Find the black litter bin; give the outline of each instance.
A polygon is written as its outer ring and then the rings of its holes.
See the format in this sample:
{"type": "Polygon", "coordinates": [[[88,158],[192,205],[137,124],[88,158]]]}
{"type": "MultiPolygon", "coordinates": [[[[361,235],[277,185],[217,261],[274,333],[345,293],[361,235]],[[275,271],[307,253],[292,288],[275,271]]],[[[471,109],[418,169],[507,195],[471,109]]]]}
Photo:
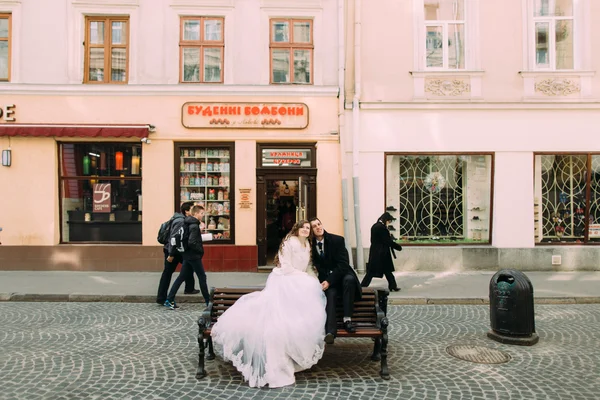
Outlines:
{"type": "Polygon", "coordinates": [[[520,271],[509,269],[505,269],[497,272],[491,279],[489,289],[490,311],[491,330],[486,334],[492,339],[506,344],[533,345],[539,341],[539,337],[535,332],[533,287],[528,277],[520,271]]]}

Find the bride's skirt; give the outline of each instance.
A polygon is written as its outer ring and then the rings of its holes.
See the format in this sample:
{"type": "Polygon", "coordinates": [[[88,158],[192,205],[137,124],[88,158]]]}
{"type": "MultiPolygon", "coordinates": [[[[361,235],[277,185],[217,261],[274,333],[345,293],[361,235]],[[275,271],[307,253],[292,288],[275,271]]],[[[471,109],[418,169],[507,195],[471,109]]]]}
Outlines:
{"type": "Polygon", "coordinates": [[[261,387],[268,384],[271,388],[289,385],[295,382],[294,373],[308,368],[317,363],[323,354],[326,298],[317,279],[305,273],[298,271],[288,275],[282,275],[279,268],[275,268],[269,277],[264,290],[243,296],[219,318],[211,333],[215,352],[226,360],[231,361],[251,387],[261,387]]]}

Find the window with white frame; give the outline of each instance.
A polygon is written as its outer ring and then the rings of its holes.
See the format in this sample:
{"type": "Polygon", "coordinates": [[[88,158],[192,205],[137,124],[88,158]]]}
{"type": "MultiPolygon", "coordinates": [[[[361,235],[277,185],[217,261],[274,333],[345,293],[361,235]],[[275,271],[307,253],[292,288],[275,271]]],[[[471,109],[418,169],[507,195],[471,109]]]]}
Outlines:
{"type": "Polygon", "coordinates": [[[535,43],[535,69],[562,70],[570,70],[575,68],[575,62],[574,55],[575,51],[574,30],[575,21],[573,0],[534,0],[533,17],[533,36],[535,43]]]}
{"type": "Polygon", "coordinates": [[[437,69],[456,70],[465,69],[465,0],[423,0],[424,4],[425,56],[425,65],[426,69],[437,69]]]}

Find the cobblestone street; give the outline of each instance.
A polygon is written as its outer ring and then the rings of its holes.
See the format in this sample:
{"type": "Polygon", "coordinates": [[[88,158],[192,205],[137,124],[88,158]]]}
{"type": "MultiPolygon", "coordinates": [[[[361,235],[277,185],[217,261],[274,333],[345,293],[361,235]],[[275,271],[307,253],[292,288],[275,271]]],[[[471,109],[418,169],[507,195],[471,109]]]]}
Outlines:
{"type": "Polygon", "coordinates": [[[372,399],[597,399],[600,392],[600,332],[600,305],[540,305],[536,307],[536,325],[541,341],[532,348],[502,345],[485,337],[489,326],[489,307],[462,305],[390,306],[391,327],[389,353],[391,381],[383,381],[378,377],[379,363],[370,361],[372,342],[368,340],[339,340],[327,349],[322,361],[310,370],[297,374],[296,386],[273,390],[248,388],[234,368],[218,359],[207,363],[208,377],[198,382],[194,376],[197,359],[196,322],[200,307],[186,304],[176,313],[151,304],[87,303],[12,303],[0,304],[0,398],[5,399],[277,399],[372,399]],[[510,355],[511,360],[503,364],[479,364],[461,360],[448,355],[446,347],[457,344],[476,345],[500,350],[510,355]]]}

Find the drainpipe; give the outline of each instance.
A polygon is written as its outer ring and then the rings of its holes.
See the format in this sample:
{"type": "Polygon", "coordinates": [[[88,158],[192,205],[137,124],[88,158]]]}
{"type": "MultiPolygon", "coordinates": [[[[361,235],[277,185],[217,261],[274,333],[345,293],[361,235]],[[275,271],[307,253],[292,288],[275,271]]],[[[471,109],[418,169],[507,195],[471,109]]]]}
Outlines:
{"type": "Polygon", "coordinates": [[[360,212],[359,161],[360,129],[360,107],[361,83],[361,0],[355,0],[354,4],[355,8],[354,29],[354,45],[355,87],[353,101],[353,143],[352,147],[353,163],[353,188],[354,210],[355,232],[356,236],[357,256],[356,268],[359,273],[365,272],[362,240],[360,224],[361,224],[360,212]]]}
{"type": "MultiPolygon", "coordinates": [[[[345,37],[346,33],[345,28],[345,0],[338,0],[338,83],[339,87],[338,102],[338,131],[340,143],[341,168],[342,178],[342,201],[343,223],[343,229],[346,247],[349,255],[352,255],[351,245],[349,240],[350,236],[348,201],[348,168],[345,155],[346,151],[345,102],[345,37]]],[[[350,264],[353,265],[353,258],[350,256],[350,264]]]]}

